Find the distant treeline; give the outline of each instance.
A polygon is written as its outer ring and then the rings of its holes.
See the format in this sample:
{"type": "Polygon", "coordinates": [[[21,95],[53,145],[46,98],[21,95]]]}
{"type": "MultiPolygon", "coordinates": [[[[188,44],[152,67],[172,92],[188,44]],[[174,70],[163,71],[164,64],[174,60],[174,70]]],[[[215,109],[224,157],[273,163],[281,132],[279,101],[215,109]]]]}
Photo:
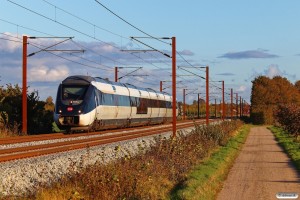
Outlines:
{"type": "MultiPolygon", "coordinates": [[[[22,125],[22,89],[17,85],[6,84],[6,87],[0,85],[0,129],[10,130],[20,134],[22,125]]],[[[28,113],[28,134],[47,133],[52,132],[53,114],[54,109],[54,105],[52,97],[48,97],[45,102],[39,100],[38,92],[32,92],[27,95],[28,113]]]]}

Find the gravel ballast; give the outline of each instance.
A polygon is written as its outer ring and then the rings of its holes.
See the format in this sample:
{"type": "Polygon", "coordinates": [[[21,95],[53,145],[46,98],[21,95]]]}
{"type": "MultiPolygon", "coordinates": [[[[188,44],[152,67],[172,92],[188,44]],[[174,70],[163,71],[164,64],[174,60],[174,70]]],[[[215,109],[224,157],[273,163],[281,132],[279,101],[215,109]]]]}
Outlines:
{"type": "MultiPolygon", "coordinates": [[[[34,192],[38,188],[40,184],[48,183],[59,179],[62,175],[66,174],[70,170],[79,170],[83,167],[99,162],[106,163],[114,159],[117,159],[123,157],[128,154],[133,155],[138,153],[141,146],[146,149],[155,143],[154,136],[149,136],[141,138],[110,144],[91,147],[83,149],[36,157],[0,163],[0,196],[15,195],[22,195],[34,192]],[[115,151],[116,147],[122,150],[115,151]]],[[[0,145],[0,149],[20,147],[20,146],[37,145],[36,143],[29,142],[31,143],[25,143],[17,144],[17,146],[11,145],[10,146],[4,145],[0,145]]],[[[181,131],[185,134],[189,133],[194,128],[187,128],[181,131]]],[[[170,137],[172,132],[167,132],[160,135],[163,137],[170,137]]],[[[59,139],[60,142],[71,139],[59,139]]],[[[37,142],[38,144],[45,143],[45,141],[37,142]]],[[[53,143],[53,141],[48,141],[48,143],[53,143]]],[[[94,136],[84,136],[87,137],[96,137],[94,136]]],[[[84,139],[81,136],[80,139],[84,139]]]]}

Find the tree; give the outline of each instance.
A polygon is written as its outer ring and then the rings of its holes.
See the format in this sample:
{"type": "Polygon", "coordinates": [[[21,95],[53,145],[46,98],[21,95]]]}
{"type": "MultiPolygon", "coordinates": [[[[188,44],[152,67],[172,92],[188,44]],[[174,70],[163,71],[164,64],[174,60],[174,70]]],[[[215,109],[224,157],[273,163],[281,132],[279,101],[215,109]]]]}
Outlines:
{"type": "Polygon", "coordinates": [[[46,102],[44,108],[47,112],[48,111],[54,112],[54,110],[55,106],[53,102],[53,99],[50,95],[48,98],[47,96],[46,102]]]}
{"type": "Polygon", "coordinates": [[[295,87],[298,91],[300,94],[300,80],[299,80],[295,82],[295,87]]]}
{"type": "MultiPolygon", "coordinates": [[[[11,84],[7,84],[5,89],[2,85],[0,88],[0,125],[4,126],[9,129],[11,129],[17,126],[20,133],[22,126],[21,128],[22,120],[22,89],[18,85],[12,86],[11,84]]],[[[28,115],[28,134],[37,133],[47,133],[52,132],[52,128],[53,116],[54,105],[52,101],[52,97],[48,97],[46,102],[39,101],[38,92],[32,92],[27,95],[28,115]]]]}
{"type": "Polygon", "coordinates": [[[275,121],[274,117],[274,113],[278,108],[279,105],[292,103],[300,106],[300,95],[296,87],[292,84],[285,78],[277,76],[272,79],[264,76],[259,76],[252,81],[253,84],[251,94],[251,110],[250,115],[253,123],[262,124],[273,124],[275,121]]]}
{"type": "Polygon", "coordinates": [[[262,76],[260,76],[251,82],[253,83],[251,95],[251,108],[250,115],[253,122],[253,123],[258,124],[268,124],[272,123],[272,117],[273,113],[272,111],[275,104],[274,92],[275,88],[275,87],[272,81],[268,77],[262,76]]]}

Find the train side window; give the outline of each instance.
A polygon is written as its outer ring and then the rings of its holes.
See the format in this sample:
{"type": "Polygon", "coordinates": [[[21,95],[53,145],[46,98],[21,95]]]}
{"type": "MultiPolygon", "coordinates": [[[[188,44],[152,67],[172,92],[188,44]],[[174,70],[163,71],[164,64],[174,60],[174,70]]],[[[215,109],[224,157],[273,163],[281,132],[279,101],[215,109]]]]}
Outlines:
{"type": "Polygon", "coordinates": [[[166,101],[161,101],[161,108],[166,108],[166,101]]]}
{"type": "Polygon", "coordinates": [[[130,97],[130,106],[132,107],[136,107],[137,105],[137,100],[136,99],[138,98],[134,97],[130,97]]]}
{"type": "Polygon", "coordinates": [[[149,101],[151,101],[151,105],[150,103],[151,107],[155,108],[159,108],[159,100],[153,99],[149,101]]]}
{"type": "Polygon", "coordinates": [[[130,104],[129,97],[127,96],[120,95],[118,96],[119,106],[130,106],[130,104]]]}
{"type": "Polygon", "coordinates": [[[139,98],[139,104],[137,104],[137,114],[147,114],[148,108],[148,99],[143,98],[139,98]]]}
{"type": "Polygon", "coordinates": [[[113,99],[113,104],[112,105],[118,106],[119,104],[119,97],[121,96],[117,95],[112,95],[113,99]]]}
{"type": "Polygon", "coordinates": [[[158,108],[161,106],[158,104],[160,104],[159,100],[155,100],[155,107],[158,108]]]}
{"type": "Polygon", "coordinates": [[[172,108],[172,106],[171,102],[166,102],[166,107],[168,108],[172,108]]]}
{"type": "Polygon", "coordinates": [[[142,98],[136,97],[136,107],[140,107],[140,99],[142,98]]]}
{"type": "Polygon", "coordinates": [[[102,98],[102,104],[105,105],[114,105],[115,101],[114,100],[114,96],[111,94],[103,93],[101,100],[102,98]]]}

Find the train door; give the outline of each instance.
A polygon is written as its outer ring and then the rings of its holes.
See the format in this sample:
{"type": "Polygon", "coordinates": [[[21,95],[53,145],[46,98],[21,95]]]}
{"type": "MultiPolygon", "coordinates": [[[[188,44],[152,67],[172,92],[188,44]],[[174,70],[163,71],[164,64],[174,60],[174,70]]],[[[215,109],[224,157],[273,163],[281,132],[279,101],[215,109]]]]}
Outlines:
{"type": "Polygon", "coordinates": [[[115,113],[114,119],[117,119],[118,118],[119,108],[119,96],[118,95],[114,95],[114,99],[115,113]]]}
{"type": "Polygon", "coordinates": [[[98,95],[95,95],[95,102],[96,112],[95,116],[96,114],[95,119],[97,119],[98,120],[100,116],[100,106],[99,102],[100,102],[98,95]]]}
{"type": "Polygon", "coordinates": [[[101,99],[101,95],[99,91],[97,90],[95,90],[95,108],[96,114],[94,115],[96,115],[95,119],[100,120],[101,116],[100,118],[101,114],[100,111],[101,99]]]}

